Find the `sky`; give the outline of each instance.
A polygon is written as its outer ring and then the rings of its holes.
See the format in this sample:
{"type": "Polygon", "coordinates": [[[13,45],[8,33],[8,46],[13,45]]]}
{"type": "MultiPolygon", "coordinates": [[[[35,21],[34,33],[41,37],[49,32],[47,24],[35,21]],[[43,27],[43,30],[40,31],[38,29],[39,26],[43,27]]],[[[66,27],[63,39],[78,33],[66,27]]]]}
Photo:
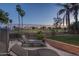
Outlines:
{"type": "MultiPolygon", "coordinates": [[[[57,4],[51,3],[26,3],[22,4],[24,3],[20,4],[22,8],[23,9],[24,9],[26,14],[25,15],[23,19],[23,23],[26,24],[39,24],[48,25],[52,25],[54,23],[53,18],[57,16],[58,9],[59,10],[63,7],[58,6],[57,4]]],[[[0,9],[3,9],[4,11],[9,13],[9,18],[12,19],[13,23],[12,21],[13,24],[18,24],[18,14],[16,10],[16,5],[18,4],[12,3],[7,3],[9,4],[5,3],[4,4],[0,4],[0,9]]]]}

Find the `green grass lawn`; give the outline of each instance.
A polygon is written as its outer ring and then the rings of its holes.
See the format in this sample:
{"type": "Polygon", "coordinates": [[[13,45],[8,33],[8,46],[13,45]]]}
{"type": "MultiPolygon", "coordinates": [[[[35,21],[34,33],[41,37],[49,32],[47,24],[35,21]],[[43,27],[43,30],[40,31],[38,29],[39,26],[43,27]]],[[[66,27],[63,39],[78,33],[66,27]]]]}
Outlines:
{"type": "MultiPolygon", "coordinates": [[[[51,30],[46,30],[34,29],[28,29],[24,30],[19,30],[23,32],[23,33],[27,33],[25,32],[30,33],[37,33],[38,31],[47,32],[51,32],[51,30]]],[[[13,31],[13,32],[18,33],[18,31],[14,30],[13,31]]]]}
{"type": "MultiPolygon", "coordinates": [[[[75,45],[78,45],[79,47],[79,35],[74,35],[76,36],[72,35],[67,36],[69,35],[65,36],[52,36],[51,39],[64,42],[67,43],[75,45]]],[[[35,29],[32,29],[28,30],[22,30],[23,33],[29,32],[32,33],[30,32],[35,33],[39,31],[46,32],[51,32],[51,30],[45,30],[35,29]]],[[[12,32],[18,33],[18,31],[14,31],[12,32]]]]}
{"type": "Polygon", "coordinates": [[[71,44],[76,45],[78,45],[79,47],[79,35],[74,36],[74,35],[70,36],[53,36],[52,39],[55,40],[60,41],[71,44]]]}

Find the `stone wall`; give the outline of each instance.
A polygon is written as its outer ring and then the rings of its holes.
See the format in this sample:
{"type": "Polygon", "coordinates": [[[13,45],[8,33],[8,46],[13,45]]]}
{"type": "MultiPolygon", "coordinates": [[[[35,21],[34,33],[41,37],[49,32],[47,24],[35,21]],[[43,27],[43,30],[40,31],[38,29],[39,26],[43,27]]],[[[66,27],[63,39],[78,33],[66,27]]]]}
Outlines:
{"type": "Polygon", "coordinates": [[[8,52],[9,42],[9,34],[8,30],[4,29],[0,29],[0,54],[3,53],[7,53],[8,52]]]}

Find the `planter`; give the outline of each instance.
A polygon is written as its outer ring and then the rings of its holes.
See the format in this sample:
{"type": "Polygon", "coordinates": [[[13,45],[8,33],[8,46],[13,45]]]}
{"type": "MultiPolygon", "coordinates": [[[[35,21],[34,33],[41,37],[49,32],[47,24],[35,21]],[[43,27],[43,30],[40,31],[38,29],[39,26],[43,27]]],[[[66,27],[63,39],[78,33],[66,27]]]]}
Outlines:
{"type": "Polygon", "coordinates": [[[53,40],[49,39],[46,39],[46,42],[53,47],[66,51],[74,54],[79,55],[79,46],[69,44],[58,41],[53,40]]]}

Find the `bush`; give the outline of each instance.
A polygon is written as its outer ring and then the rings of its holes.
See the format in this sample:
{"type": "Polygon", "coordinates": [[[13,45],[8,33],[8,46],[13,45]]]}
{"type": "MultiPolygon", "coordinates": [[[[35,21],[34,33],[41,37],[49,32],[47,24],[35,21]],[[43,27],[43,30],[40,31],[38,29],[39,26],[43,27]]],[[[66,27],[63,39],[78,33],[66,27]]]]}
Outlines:
{"type": "Polygon", "coordinates": [[[38,31],[36,35],[36,38],[40,40],[41,40],[45,37],[44,36],[42,31],[38,31]]]}
{"type": "Polygon", "coordinates": [[[69,32],[78,34],[79,32],[79,20],[78,23],[74,22],[74,23],[70,25],[70,29],[71,31],[69,32]]]}
{"type": "Polygon", "coordinates": [[[51,34],[54,35],[55,35],[55,29],[51,29],[51,34]]]}
{"type": "Polygon", "coordinates": [[[21,34],[15,33],[10,33],[9,36],[10,39],[14,39],[21,38],[21,34]]]}

